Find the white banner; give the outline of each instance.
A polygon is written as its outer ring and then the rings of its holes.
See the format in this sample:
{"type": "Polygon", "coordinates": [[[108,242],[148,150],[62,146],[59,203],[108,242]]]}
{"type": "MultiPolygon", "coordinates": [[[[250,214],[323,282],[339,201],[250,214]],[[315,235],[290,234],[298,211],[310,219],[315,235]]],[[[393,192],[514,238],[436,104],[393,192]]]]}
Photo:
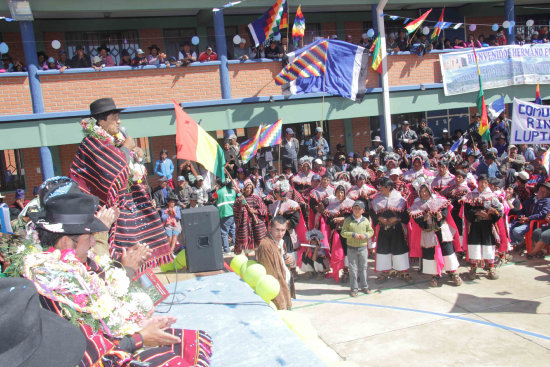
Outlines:
{"type": "Polygon", "coordinates": [[[510,143],[511,144],[550,144],[550,106],[546,106],[528,102],[515,98],[514,97],[510,143]]]}

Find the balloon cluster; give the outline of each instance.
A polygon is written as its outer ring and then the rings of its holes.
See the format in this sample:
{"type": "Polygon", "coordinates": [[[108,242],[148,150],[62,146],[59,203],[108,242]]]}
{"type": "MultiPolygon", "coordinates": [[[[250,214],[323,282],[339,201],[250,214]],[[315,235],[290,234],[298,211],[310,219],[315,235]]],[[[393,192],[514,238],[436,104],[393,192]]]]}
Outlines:
{"type": "Polygon", "coordinates": [[[182,249],[177,255],[173,262],[171,263],[161,264],[160,268],[162,272],[168,272],[176,270],[180,270],[187,267],[186,258],[186,254],[184,249],[182,249]]]}
{"type": "Polygon", "coordinates": [[[230,264],[231,269],[236,273],[241,276],[242,279],[253,288],[260,297],[267,303],[274,307],[271,301],[280,293],[280,285],[277,279],[271,275],[267,274],[264,266],[253,260],[249,260],[243,253],[233,258],[230,264]]]}

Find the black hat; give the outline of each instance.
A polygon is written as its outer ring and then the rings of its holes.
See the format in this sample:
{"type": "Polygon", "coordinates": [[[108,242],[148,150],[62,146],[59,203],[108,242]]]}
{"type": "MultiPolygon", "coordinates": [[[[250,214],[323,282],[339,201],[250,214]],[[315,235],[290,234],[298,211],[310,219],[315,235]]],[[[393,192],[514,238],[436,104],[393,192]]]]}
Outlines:
{"type": "Polygon", "coordinates": [[[160,52],[160,48],[155,44],[153,44],[147,48],[150,50],[155,49],[158,51],[156,52],[160,52]]]}
{"type": "Polygon", "coordinates": [[[482,180],[488,181],[489,180],[489,176],[486,174],[480,174],[477,179],[478,181],[478,182],[482,180]]]}
{"type": "Polygon", "coordinates": [[[25,278],[6,278],[0,280],[0,308],[2,312],[0,316],[0,359],[12,366],[41,367],[74,366],[80,363],[84,355],[86,344],[86,339],[81,331],[69,322],[51,311],[44,309],[40,306],[39,296],[33,283],[25,278]]]}
{"type": "Polygon", "coordinates": [[[277,168],[273,166],[269,166],[271,167],[268,167],[268,172],[272,172],[275,171],[276,173],[277,169],[277,168]]]}
{"type": "Polygon", "coordinates": [[[107,44],[104,44],[100,45],[97,49],[98,54],[100,52],[101,52],[102,49],[104,49],[107,51],[105,52],[110,52],[110,49],[105,45],[107,44]]]}
{"type": "Polygon", "coordinates": [[[96,100],[90,104],[90,115],[92,116],[106,112],[119,112],[123,111],[123,109],[117,108],[112,98],[102,98],[96,100]]]}
{"type": "Polygon", "coordinates": [[[407,122],[406,120],[402,122],[402,125],[410,125],[408,121],[407,122]]]}
{"type": "Polygon", "coordinates": [[[55,177],[43,183],[39,194],[41,207],[41,211],[29,213],[30,219],[35,223],[36,227],[50,232],[59,233],[63,233],[68,235],[79,234],[85,234],[108,231],[109,230],[103,222],[94,216],[99,200],[97,197],[85,193],[80,190],[77,183],[65,177],[55,177]]]}
{"type": "Polygon", "coordinates": [[[169,194],[168,195],[166,201],[169,202],[169,201],[173,201],[178,202],[178,197],[176,193],[172,192],[169,194]]]}

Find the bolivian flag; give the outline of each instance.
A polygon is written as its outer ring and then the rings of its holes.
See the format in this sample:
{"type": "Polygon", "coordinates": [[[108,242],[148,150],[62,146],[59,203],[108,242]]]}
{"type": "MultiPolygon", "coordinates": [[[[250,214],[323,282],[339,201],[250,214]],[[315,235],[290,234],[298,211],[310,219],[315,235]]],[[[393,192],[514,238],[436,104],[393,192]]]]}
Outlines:
{"type": "Polygon", "coordinates": [[[215,139],[211,136],[190,117],[175,100],[174,104],[177,127],[176,135],[177,159],[196,161],[205,167],[204,168],[223,180],[225,180],[224,165],[225,167],[225,160],[223,151],[215,139]]]}
{"type": "Polygon", "coordinates": [[[413,33],[418,27],[420,27],[430,13],[431,13],[432,9],[430,9],[418,18],[411,22],[406,25],[405,28],[409,34],[413,33]]]}
{"type": "Polygon", "coordinates": [[[382,74],[382,55],[380,47],[380,35],[379,35],[373,44],[370,50],[373,54],[373,58],[371,67],[377,72],[381,74],[382,74]]]}
{"type": "Polygon", "coordinates": [[[483,87],[482,86],[482,81],[479,66],[477,60],[477,55],[475,51],[475,47],[473,47],[473,50],[476,62],[479,80],[479,85],[480,87],[476,102],[477,102],[478,111],[481,115],[481,119],[478,130],[479,135],[482,137],[482,140],[491,141],[490,135],[488,117],[487,111],[487,107],[485,103],[483,87]]]}

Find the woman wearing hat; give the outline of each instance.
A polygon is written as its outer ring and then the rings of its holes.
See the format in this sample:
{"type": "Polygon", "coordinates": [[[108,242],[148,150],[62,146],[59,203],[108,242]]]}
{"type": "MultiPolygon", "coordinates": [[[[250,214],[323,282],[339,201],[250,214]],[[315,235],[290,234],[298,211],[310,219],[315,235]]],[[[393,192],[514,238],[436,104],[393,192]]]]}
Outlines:
{"type": "Polygon", "coordinates": [[[114,60],[110,54],[109,56],[110,49],[104,44],[101,45],[101,46],[97,48],[97,53],[98,51],[99,56],[102,60],[102,64],[103,64],[108,67],[112,66],[116,66],[116,64],[114,60]]]}
{"type": "Polygon", "coordinates": [[[235,254],[239,254],[244,250],[246,253],[256,248],[262,239],[266,236],[267,230],[265,224],[265,219],[267,215],[267,209],[261,198],[254,194],[254,183],[249,179],[244,180],[244,188],[235,201],[233,205],[233,211],[235,223],[235,254]]]}
{"type": "Polygon", "coordinates": [[[165,62],[166,56],[166,54],[160,52],[161,50],[155,43],[148,48],[150,52],[150,53],[147,57],[147,61],[149,65],[158,65],[165,62]]]}
{"type": "Polygon", "coordinates": [[[152,255],[144,265],[144,268],[156,266],[171,261],[172,257],[169,243],[160,218],[152,204],[141,180],[143,173],[139,167],[139,161],[144,154],[132,138],[121,133],[119,113],[121,109],[117,108],[112,98],[102,98],[91,103],[90,112],[93,119],[84,119],[82,123],[86,136],[80,144],[70,169],[70,177],[77,182],[83,191],[99,197],[101,205],[108,208],[117,207],[120,212],[119,217],[110,230],[109,243],[111,256],[118,260],[125,250],[139,243],[147,245],[152,251],[152,255]]]}

